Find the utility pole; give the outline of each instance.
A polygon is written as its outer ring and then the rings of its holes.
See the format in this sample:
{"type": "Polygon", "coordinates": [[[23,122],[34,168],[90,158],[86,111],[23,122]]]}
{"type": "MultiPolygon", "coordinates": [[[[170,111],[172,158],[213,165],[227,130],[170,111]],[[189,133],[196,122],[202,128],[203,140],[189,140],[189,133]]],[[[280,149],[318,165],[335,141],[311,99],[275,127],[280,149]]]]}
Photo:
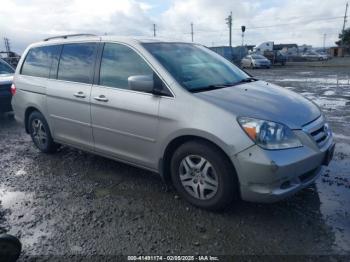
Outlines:
{"type": "Polygon", "coordinates": [[[229,16],[224,20],[228,21],[225,23],[228,25],[229,29],[229,46],[232,47],[232,11],[231,11],[229,16]]]}
{"type": "Polygon", "coordinates": [[[193,23],[191,23],[191,39],[193,43],[194,41],[194,34],[193,27],[193,23]]]}
{"type": "MultiPolygon", "coordinates": [[[[343,38],[344,36],[345,28],[347,21],[347,15],[348,7],[348,3],[347,1],[346,6],[345,12],[343,25],[342,32],[343,38]]],[[[341,40],[341,46],[343,46],[343,40],[341,40]]]]}
{"type": "Polygon", "coordinates": [[[323,37],[323,48],[324,52],[326,49],[325,46],[326,46],[325,42],[326,44],[326,40],[327,34],[324,34],[323,37]]]}
{"type": "Polygon", "coordinates": [[[11,49],[10,50],[10,46],[9,39],[5,37],[4,36],[4,41],[6,52],[9,53],[11,49]]]}
{"type": "Polygon", "coordinates": [[[153,24],[153,34],[155,38],[156,36],[156,24],[153,24]]]}

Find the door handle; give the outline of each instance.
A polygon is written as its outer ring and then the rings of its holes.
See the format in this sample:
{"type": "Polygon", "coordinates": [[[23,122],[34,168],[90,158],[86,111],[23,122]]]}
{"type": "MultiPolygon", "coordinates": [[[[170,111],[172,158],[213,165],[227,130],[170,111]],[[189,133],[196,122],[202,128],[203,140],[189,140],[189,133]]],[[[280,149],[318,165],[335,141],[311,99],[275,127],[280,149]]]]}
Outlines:
{"type": "Polygon", "coordinates": [[[80,91],[74,94],[74,96],[78,98],[84,98],[87,96],[83,93],[85,92],[80,91]]]}
{"type": "Polygon", "coordinates": [[[93,98],[96,100],[102,102],[108,102],[108,99],[103,95],[101,95],[93,98]]]}

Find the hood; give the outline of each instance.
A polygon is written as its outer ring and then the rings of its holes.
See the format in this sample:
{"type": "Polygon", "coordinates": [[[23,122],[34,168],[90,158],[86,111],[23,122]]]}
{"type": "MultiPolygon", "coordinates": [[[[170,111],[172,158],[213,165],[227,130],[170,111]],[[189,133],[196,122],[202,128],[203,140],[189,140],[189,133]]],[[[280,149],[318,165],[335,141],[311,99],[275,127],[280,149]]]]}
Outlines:
{"type": "Polygon", "coordinates": [[[230,87],[203,92],[193,94],[194,95],[213,104],[233,113],[234,115],[250,117],[278,122],[284,124],[293,129],[299,129],[304,125],[318,118],[321,114],[320,109],[312,102],[300,95],[296,93],[281,87],[262,81],[257,81],[255,82],[247,83],[230,87]]]}
{"type": "Polygon", "coordinates": [[[13,74],[0,74],[0,85],[5,84],[11,84],[13,80],[13,74]]]}

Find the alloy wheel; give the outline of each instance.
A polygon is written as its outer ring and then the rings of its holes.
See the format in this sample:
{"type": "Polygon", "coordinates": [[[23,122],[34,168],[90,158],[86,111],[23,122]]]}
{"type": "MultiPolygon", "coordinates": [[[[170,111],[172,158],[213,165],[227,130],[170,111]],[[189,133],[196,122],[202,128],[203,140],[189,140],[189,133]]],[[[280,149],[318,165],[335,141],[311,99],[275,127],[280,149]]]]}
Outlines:
{"type": "Polygon", "coordinates": [[[32,122],[32,135],[35,142],[40,148],[45,147],[47,143],[47,133],[43,123],[40,119],[34,119],[32,122]]]}
{"type": "Polygon", "coordinates": [[[210,199],[215,196],[217,192],[219,183],[218,178],[216,171],[212,165],[208,160],[201,156],[195,155],[186,156],[180,163],[179,170],[180,181],[182,185],[185,189],[187,193],[196,198],[202,200],[206,200],[210,199]]]}

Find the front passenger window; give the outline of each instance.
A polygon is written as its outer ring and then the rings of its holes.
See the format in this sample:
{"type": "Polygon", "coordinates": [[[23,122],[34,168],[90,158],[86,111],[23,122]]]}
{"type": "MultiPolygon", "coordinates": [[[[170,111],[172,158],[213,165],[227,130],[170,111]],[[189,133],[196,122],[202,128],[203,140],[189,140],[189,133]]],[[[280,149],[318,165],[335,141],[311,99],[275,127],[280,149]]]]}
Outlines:
{"type": "Polygon", "coordinates": [[[114,87],[124,89],[129,89],[128,82],[128,77],[138,75],[153,75],[153,71],[148,65],[135,51],[128,47],[120,44],[106,43],[104,47],[101,63],[99,84],[105,86],[114,87]]]}

